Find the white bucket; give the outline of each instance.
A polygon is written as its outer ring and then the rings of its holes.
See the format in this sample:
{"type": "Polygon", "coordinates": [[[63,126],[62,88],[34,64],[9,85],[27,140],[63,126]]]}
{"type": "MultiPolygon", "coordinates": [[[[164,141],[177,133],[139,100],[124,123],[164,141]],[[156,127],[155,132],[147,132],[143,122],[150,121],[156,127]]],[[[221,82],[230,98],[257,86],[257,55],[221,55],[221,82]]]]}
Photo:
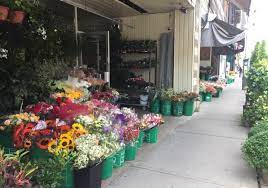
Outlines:
{"type": "Polygon", "coordinates": [[[150,96],[146,95],[140,95],[140,104],[144,106],[146,106],[148,103],[148,97],[150,96]]]}

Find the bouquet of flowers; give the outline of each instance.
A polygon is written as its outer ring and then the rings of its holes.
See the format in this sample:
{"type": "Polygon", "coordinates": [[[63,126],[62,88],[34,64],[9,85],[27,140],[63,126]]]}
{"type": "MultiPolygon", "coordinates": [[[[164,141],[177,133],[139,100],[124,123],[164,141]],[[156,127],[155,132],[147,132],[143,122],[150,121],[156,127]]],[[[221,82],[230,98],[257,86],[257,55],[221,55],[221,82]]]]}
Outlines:
{"type": "Polygon", "coordinates": [[[186,101],[185,95],[184,97],[182,93],[175,93],[171,96],[171,100],[174,102],[182,102],[186,101]]]}
{"type": "Polygon", "coordinates": [[[157,114],[147,114],[143,115],[143,116],[141,120],[140,129],[148,129],[161,125],[163,123],[164,123],[163,117],[161,115],[157,114]]]}
{"type": "Polygon", "coordinates": [[[89,114],[89,107],[86,105],[82,104],[70,103],[66,103],[68,104],[64,104],[57,106],[55,106],[53,112],[54,117],[61,118],[59,119],[64,120],[68,122],[73,122],[74,118],[80,115],[85,115],[89,114]]]}
{"type": "Polygon", "coordinates": [[[118,106],[112,104],[108,102],[101,100],[92,99],[88,104],[89,105],[93,106],[95,112],[96,110],[98,111],[102,111],[100,112],[106,113],[110,111],[111,110],[115,109],[119,109],[118,106]]]}
{"type": "Polygon", "coordinates": [[[137,113],[136,115],[135,111],[129,108],[122,108],[121,111],[122,113],[125,117],[126,122],[128,127],[132,127],[136,126],[140,124],[140,118],[139,120],[137,113]]]}
{"type": "Polygon", "coordinates": [[[209,84],[207,84],[206,87],[206,92],[209,93],[215,94],[217,91],[213,85],[209,84]]]}
{"type": "Polygon", "coordinates": [[[202,92],[205,93],[206,91],[206,87],[205,82],[201,81],[200,80],[199,91],[201,94],[202,92]]]}
{"type": "Polygon", "coordinates": [[[74,123],[71,130],[65,133],[59,135],[58,138],[54,139],[51,140],[48,144],[48,151],[53,154],[58,155],[61,153],[61,154],[66,155],[71,152],[74,151],[75,147],[75,145],[74,140],[84,135],[88,134],[88,132],[82,125],[78,123],[74,123]]]}
{"type": "Polygon", "coordinates": [[[188,100],[194,100],[198,98],[199,96],[197,93],[193,92],[188,92],[186,91],[182,93],[184,97],[188,100]]]}
{"type": "Polygon", "coordinates": [[[109,149],[105,146],[102,146],[100,140],[99,136],[94,134],[86,134],[88,135],[84,135],[79,138],[75,140],[76,147],[76,151],[77,157],[74,162],[74,167],[78,169],[82,169],[100,162],[105,158],[105,154],[108,153],[109,153],[109,149]]]}
{"type": "Polygon", "coordinates": [[[124,142],[127,143],[133,143],[138,139],[139,135],[139,128],[135,127],[124,127],[124,142]]]}
{"type": "Polygon", "coordinates": [[[31,113],[32,113],[41,117],[45,117],[46,116],[50,113],[51,113],[53,109],[53,105],[51,105],[47,103],[43,102],[39,102],[39,103],[32,105],[28,105],[25,110],[26,112],[31,113]]]}
{"type": "Polygon", "coordinates": [[[19,113],[21,114],[17,114],[8,116],[8,119],[5,120],[3,124],[5,124],[1,127],[5,128],[9,126],[17,126],[23,123],[34,123],[38,122],[40,118],[38,117],[40,116],[38,116],[33,113],[19,113]]]}

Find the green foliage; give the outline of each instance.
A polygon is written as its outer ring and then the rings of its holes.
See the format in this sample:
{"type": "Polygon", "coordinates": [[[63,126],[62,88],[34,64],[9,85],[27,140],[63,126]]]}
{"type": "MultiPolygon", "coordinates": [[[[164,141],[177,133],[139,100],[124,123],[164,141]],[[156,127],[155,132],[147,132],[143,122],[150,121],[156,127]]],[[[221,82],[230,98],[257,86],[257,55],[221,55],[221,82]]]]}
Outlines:
{"type": "Polygon", "coordinates": [[[255,127],[252,127],[248,135],[250,137],[258,134],[262,132],[268,131],[268,121],[258,121],[260,122],[256,122],[254,126],[255,127]]]}
{"type": "Polygon", "coordinates": [[[174,92],[175,93],[173,89],[169,88],[171,89],[162,89],[160,93],[160,99],[163,100],[172,100],[170,99],[174,96],[174,92]]]}
{"type": "Polygon", "coordinates": [[[62,18],[56,15],[52,11],[43,8],[35,4],[29,4],[32,2],[19,0],[22,4],[18,4],[22,9],[26,9],[27,3],[31,9],[27,9],[29,16],[25,24],[15,27],[7,27],[0,30],[0,48],[8,50],[7,58],[0,57],[0,113],[18,110],[21,102],[23,99],[25,105],[38,101],[47,99],[51,90],[50,84],[55,80],[63,78],[67,76],[68,70],[74,65],[75,45],[75,41],[72,26],[66,25],[62,18]]]}
{"type": "Polygon", "coordinates": [[[259,62],[265,59],[267,59],[268,55],[267,57],[266,48],[266,42],[264,41],[260,42],[262,43],[258,42],[256,44],[254,50],[252,53],[251,60],[251,64],[254,65],[254,64],[259,62]]]}
{"type": "Polygon", "coordinates": [[[250,138],[247,139],[242,148],[246,161],[248,162],[251,167],[256,168],[264,169],[268,169],[268,154],[267,156],[268,150],[268,131],[265,131],[250,137],[250,138]]]}
{"type": "Polygon", "coordinates": [[[38,166],[38,172],[33,178],[33,182],[38,185],[45,188],[47,187],[52,188],[62,188],[62,186],[64,182],[65,175],[65,171],[66,167],[72,163],[74,156],[71,155],[67,157],[57,156],[53,157],[55,158],[50,158],[46,160],[37,160],[33,163],[38,166]]]}
{"type": "Polygon", "coordinates": [[[247,107],[244,113],[244,119],[248,121],[250,124],[254,124],[257,120],[258,121],[268,118],[268,61],[265,46],[265,42],[261,42],[263,43],[257,43],[254,51],[251,58],[251,67],[248,73],[247,78],[248,87],[247,92],[247,107]]]}
{"type": "Polygon", "coordinates": [[[0,153],[0,175],[1,173],[0,180],[0,187],[7,187],[5,188],[12,187],[31,187],[31,183],[30,180],[37,169],[37,166],[33,165],[29,162],[25,162],[24,159],[26,155],[27,157],[28,152],[24,150],[19,150],[14,153],[10,154],[5,154],[3,150],[1,148],[0,153]]]}

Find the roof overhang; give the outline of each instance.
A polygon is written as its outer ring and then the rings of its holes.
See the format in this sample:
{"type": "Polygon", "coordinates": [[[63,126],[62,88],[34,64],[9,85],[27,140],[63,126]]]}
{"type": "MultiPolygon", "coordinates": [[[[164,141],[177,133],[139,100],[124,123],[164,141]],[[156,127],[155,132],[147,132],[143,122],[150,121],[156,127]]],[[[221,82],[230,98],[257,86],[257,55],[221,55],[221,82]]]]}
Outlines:
{"type": "Polygon", "coordinates": [[[121,2],[118,0],[60,0],[68,4],[72,5],[76,7],[92,13],[103,17],[112,18],[112,19],[117,18],[131,16],[135,16],[140,14],[138,11],[121,2]]]}
{"type": "Polygon", "coordinates": [[[145,10],[149,13],[163,13],[170,12],[174,10],[179,9],[183,7],[187,9],[189,9],[195,7],[195,4],[196,0],[129,0],[132,2],[136,4],[145,10]]]}

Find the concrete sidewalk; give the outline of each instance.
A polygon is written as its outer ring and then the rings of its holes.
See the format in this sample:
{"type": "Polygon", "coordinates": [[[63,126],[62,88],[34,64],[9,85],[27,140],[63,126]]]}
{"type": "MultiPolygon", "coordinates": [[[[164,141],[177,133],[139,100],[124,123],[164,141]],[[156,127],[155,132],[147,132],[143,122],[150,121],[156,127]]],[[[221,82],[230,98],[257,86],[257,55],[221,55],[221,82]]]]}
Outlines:
{"type": "Polygon", "coordinates": [[[241,126],[242,107],[244,103],[244,92],[242,91],[239,82],[225,88],[222,98],[216,99],[214,97],[212,103],[204,103],[201,105],[200,112],[195,114],[192,118],[177,118],[171,117],[167,119],[167,123],[161,128],[159,143],[155,145],[146,145],[140,150],[136,161],[128,162],[125,167],[115,171],[114,176],[104,183],[104,187],[109,188],[257,188],[257,185],[254,171],[249,168],[242,158],[241,149],[241,144],[246,137],[248,130],[241,126]]]}

